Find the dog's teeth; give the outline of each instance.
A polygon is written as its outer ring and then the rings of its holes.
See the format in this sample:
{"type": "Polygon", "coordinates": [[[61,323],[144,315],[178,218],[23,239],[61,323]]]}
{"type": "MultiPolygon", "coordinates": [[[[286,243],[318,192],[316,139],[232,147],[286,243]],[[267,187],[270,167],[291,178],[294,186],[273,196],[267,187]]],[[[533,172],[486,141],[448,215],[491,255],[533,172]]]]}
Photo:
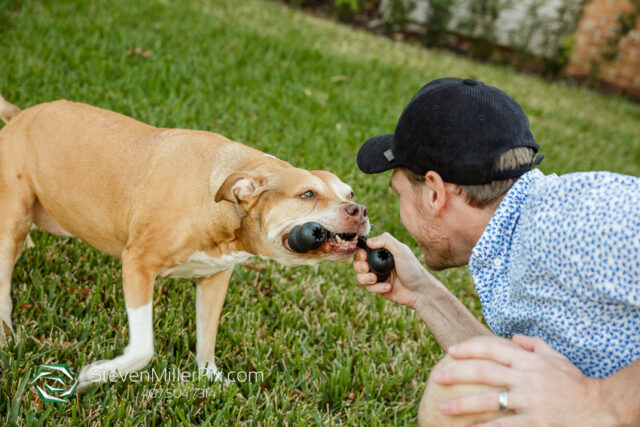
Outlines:
{"type": "Polygon", "coordinates": [[[336,233],[336,237],[335,237],[338,243],[342,243],[343,241],[341,237],[337,234],[336,233]]]}

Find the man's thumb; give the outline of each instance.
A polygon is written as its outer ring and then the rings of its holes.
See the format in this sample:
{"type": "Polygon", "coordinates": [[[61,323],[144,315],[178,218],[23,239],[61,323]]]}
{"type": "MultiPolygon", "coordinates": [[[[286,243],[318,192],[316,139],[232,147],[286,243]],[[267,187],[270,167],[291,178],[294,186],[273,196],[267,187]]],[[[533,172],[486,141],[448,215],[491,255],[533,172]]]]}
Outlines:
{"type": "Polygon", "coordinates": [[[367,246],[372,249],[386,248],[393,253],[396,248],[397,241],[392,235],[385,231],[384,233],[376,237],[367,240],[367,246]]]}

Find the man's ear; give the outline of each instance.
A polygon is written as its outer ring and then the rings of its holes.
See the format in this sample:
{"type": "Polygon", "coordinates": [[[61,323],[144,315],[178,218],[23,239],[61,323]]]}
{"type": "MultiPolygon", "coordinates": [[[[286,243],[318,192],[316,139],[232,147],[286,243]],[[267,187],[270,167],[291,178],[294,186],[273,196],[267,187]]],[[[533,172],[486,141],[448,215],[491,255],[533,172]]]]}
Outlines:
{"type": "Polygon", "coordinates": [[[428,189],[425,193],[427,208],[431,211],[434,216],[438,216],[445,207],[448,201],[448,194],[446,190],[445,184],[439,174],[433,171],[428,171],[425,176],[425,185],[428,189]]]}
{"type": "Polygon", "coordinates": [[[258,176],[247,172],[237,172],[228,176],[215,194],[215,203],[224,200],[234,203],[247,203],[266,190],[266,178],[262,176],[258,176]]]}

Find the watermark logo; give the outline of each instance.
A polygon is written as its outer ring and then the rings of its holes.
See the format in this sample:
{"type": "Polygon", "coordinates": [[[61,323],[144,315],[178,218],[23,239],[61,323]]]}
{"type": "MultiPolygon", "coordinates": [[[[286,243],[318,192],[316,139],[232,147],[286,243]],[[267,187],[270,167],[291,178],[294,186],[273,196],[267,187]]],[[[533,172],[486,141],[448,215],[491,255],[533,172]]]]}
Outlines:
{"type": "Polygon", "coordinates": [[[69,402],[68,398],[72,396],[78,384],[78,382],[66,364],[46,364],[41,366],[31,384],[34,385],[43,402],[51,402],[60,403],[69,402]]]}
{"type": "Polygon", "coordinates": [[[200,369],[196,371],[185,371],[180,369],[166,368],[158,372],[153,368],[147,371],[135,371],[127,373],[122,373],[118,371],[107,371],[97,368],[93,368],[88,372],[92,381],[100,383],[108,382],[129,381],[133,383],[138,383],[142,382],[151,383],[178,383],[182,384],[190,382],[205,380],[209,380],[226,383],[235,382],[264,382],[264,373],[261,371],[230,371],[225,375],[216,370],[210,373],[207,369],[200,369]]]}

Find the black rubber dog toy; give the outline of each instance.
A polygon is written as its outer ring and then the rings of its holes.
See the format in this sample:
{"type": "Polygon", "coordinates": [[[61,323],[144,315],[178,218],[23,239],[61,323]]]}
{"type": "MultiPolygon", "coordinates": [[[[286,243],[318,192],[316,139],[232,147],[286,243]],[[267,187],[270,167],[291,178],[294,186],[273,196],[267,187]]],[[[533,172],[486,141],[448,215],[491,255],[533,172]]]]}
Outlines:
{"type": "Polygon", "coordinates": [[[327,240],[327,230],[321,225],[314,222],[310,222],[302,225],[299,225],[293,228],[288,237],[288,244],[293,251],[299,253],[303,253],[317,249],[327,240]]]}
{"type": "MultiPolygon", "coordinates": [[[[328,236],[327,230],[320,224],[314,222],[310,222],[302,225],[295,226],[291,231],[288,237],[288,242],[289,246],[294,252],[303,253],[317,249],[325,242],[328,236]]],[[[387,250],[383,248],[379,249],[371,249],[366,244],[367,237],[359,236],[357,243],[357,247],[364,249],[367,253],[367,261],[372,272],[376,274],[379,283],[385,281],[390,275],[391,270],[394,268],[395,264],[392,254],[387,250]]]]}
{"type": "Polygon", "coordinates": [[[369,248],[366,243],[368,237],[360,236],[357,242],[357,247],[364,249],[367,253],[367,262],[372,272],[376,273],[377,282],[385,282],[389,277],[391,272],[395,266],[395,262],[391,253],[386,248],[374,249],[369,248]]]}

